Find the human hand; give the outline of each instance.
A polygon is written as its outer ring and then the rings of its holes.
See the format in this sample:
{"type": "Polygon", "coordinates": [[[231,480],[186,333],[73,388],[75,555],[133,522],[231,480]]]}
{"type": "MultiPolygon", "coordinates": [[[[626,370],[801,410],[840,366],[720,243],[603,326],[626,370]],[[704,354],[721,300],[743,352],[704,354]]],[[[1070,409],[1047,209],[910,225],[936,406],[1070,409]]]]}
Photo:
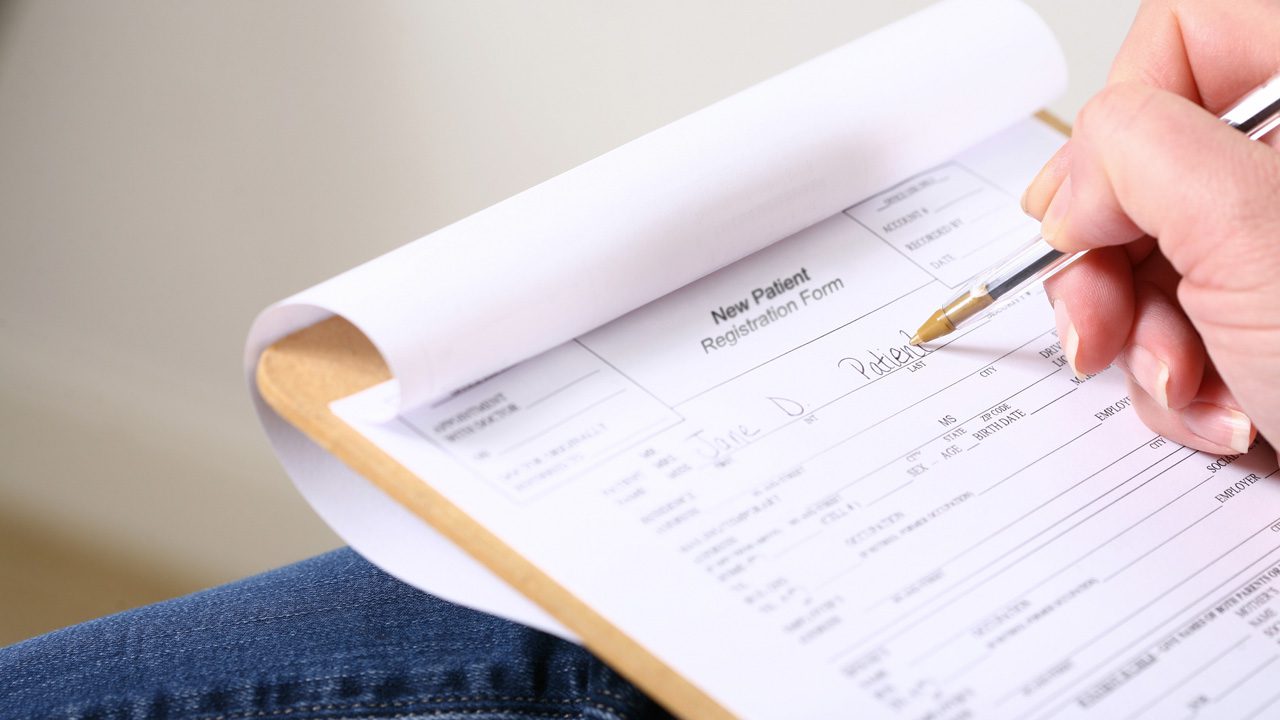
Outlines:
{"type": "Polygon", "coordinates": [[[1076,373],[1096,373],[1114,362],[1126,371],[1136,412],[1150,428],[1176,442],[1214,453],[1243,453],[1258,432],[1273,441],[1280,439],[1280,152],[1269,142],[1252,142],[1215,116],[1280,68],[1280,5],[1262,0],[1155,0],[1144,3],[1114,64],[1106,87],[1079,113],[1072,137],[1031,183],[1022,202],[1028,213],[1041,219],[1044,239],[1062,251],[1092,250],[1046,283],[1064,352],[1076,373]]]}

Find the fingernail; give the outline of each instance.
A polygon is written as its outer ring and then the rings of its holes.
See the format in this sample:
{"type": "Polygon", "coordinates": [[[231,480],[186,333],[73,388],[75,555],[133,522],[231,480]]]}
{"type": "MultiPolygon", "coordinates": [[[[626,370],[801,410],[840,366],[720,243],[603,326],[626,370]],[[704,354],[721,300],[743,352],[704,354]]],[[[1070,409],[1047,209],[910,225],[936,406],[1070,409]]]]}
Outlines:
{"type": "Polygon", "coordinates": [[[1209,442],[1230,448],[1237,453],[1244,453],[1248,450],[1252,433],[1252,424],[1248,417],[1241,412],[1206,402],[1196,402],[1187,407],[1183,412],[1184,423],[1193,433],[1209,442]]]}
{"type": "Polygon", "coordinates": [[[1059,299],[1054,301],[1053,306],[1056,326],[1064,355],[1072,371],[1078,379],[1084,380],[1085,376],[1077,369],[1076,358],[1079,348],[1079,335],[1074,325],[1071,321],[1065,301],[1059,299]]]}
{"type": "Polygon", "coordinates": [[[1028,200],[1031,187],[1029,184],[1024,190],[1020,198],[1020,206],[1024,214],[1030,215],[1028,204],[1028,200]]]}
{"type": "Polygon", "coordinates": [[[1041,233],[1046,241],[1053,242],[1061,229],[1069,209],[1072,194],[1071,187],[1071,178],[1067,177],[1062,183],[1047,208],[1042,222],[1041,233]]]}
{"type": "Polygon", "coordinates": [[[1123,363],[1131,376],[1162,408],[1169,409],[1168,390],[1170,370],[1167,364],[1145,348],[1137,345],[1131,345],[1123,357],[1123,363]]]}

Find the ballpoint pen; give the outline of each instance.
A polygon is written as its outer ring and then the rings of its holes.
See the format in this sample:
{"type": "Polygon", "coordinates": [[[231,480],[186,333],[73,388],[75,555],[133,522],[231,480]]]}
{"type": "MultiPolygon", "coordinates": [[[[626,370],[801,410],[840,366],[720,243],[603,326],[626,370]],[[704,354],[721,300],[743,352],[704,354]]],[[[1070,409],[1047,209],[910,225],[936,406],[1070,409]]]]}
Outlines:
{"type": "MultiPolygon", "coordinates": [[[[920,326],[909,342],[913,345],[919,345],[947,335],[967,323],[985,316],[1000,306],[1002,299],[1012,299],[1033,282],[1044,280],[1080,257],[1083,253],[1064,253],[1052,247],[1038,234],[1033,240],[1002,261],[967,282],[965,291],[945,304],[920,326]]],[[[1255,140],[1265,135],[1280,124],[1280,73],[1248,93],[1220,117],[1223,121],[1255,140]]]]}

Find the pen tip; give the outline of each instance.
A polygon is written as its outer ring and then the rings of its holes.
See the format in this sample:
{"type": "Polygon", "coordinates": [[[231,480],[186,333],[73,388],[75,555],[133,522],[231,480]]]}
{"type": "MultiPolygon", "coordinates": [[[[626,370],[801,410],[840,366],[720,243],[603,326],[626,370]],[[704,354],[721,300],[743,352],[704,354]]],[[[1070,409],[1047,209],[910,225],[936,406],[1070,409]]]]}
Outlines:
{"type": "Polygon", "coordinates": [[[910,345],[915,346],[920,346],[951,333],[955,328],[943,309],[939,309],[917,329],[910,339],[910,345]]]}

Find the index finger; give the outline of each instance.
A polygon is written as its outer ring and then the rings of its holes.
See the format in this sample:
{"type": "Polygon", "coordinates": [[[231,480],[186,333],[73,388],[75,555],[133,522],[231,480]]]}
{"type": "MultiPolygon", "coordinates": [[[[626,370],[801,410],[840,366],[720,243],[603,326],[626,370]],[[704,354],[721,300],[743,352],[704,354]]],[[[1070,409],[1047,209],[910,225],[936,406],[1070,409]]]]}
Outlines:
{"type": "Polygon", "coordinates": [[[1113,64],[1107,84],[1139,82],[1183,96],[1216,114],[1220,113],[1248,91],[1280,69],[1280,45],[1273,40],[1280,34],[1280,12],[1275,3],[1264,0],[1150,0],[1143,4],[1113,64]]]}

